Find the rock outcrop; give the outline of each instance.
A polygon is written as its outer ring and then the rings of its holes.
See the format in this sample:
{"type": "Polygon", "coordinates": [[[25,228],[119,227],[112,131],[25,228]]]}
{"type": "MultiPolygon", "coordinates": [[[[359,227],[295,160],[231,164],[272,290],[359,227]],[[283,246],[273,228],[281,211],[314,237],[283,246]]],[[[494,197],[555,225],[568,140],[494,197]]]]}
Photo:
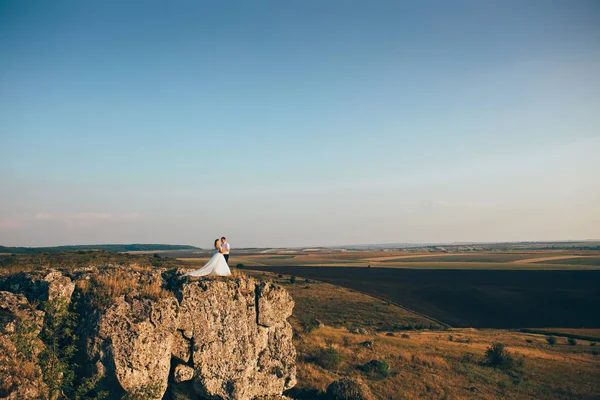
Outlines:
{"type": "MultiPolygon", "coordinates": [[[[56,271],[44,274],[19,274],[4,281],[3,287],[42,302],[59,298],[70,300],[73,294],[71,307],[78,312],[79,364],[88,366],[86,376],[93,376],[98,385],[97,389],[109,392],[112,399],[128,394],[147,399],[161,399],[170,392],[192,391],[191,398],[208,398],[250,400],[260,398],[281,398],[283,392],[296,384],[295,348],[292,343],[292,328],[286,319],[291,315],[294,303],[290,295],[282,288],[271,283],[258,283],[247,277],[204,279],[195,282],[163,279],[157,270],[88,269],[71,273],[71,279],[56,271]]],[[[10,348],[16,320],[30,321],[37,327],[32,332],[32,340],[38,341],[44,314],[32,308],[23,295],[0,291],[0,310],[3,323],[0,333],[2,347],[10,348]]],[[[38,365],[32,382],[16,381],[11,387],[20,386],[21,397],[46,398],[38,365]]],[[[8,358],[0,362],[0,373],[8,371],[8,358]]],[[[7,397],[8,389],[0,393],[0,398],[7,397]]],[[[17,357],[16,350],[11,348],[12,358],[17,357]]]]}
{"type": "Polygon", "coordinates": [[[44,346],[38,336],[42,328],[44,312],[34,309],[23,295],[0,291],[0,399],[28,399],[45,398],[47,394],[47,388],[42,379],[42,372],[38,362],[38,355],[43,350],[44,346]]]}
{"type": "Polygon", "coordinates": [[[98,319],[95,333],[88,342],[88,360],[95,365],[101,363],[100,369],[106,376],[109,383],[116,383],[126,392],[134,392],[144,390],[152,392],[149,398],[161,398],[167,388],[177,319],[178,305],[174,297],[160,299],[156,301],[145,299],[132,299],[128,302],[122,296],[98,319]]]}
{"type": "Polygon", "coordinates": [[[291,314],[293,302],[290,296],[282,288],[266,283],[258,285],[251,279],[229,279],[225,280],[207,280],[183,285],[180,295],[181,300],[178,330],[191,342],[192,353],[188,355],[195,370],[194,386],[198,394],[228,399],[250,399],[260,396],[279,394],[295,385],[295,349],[292,344],[292,328],[286,320],[291,314]]]}
{"type": "Polygon", "coordinates": [[[75,288],[75,284],[70,278],[55,270],[51,270],[44,274],[29,272],[31,273],[20,273],[9,278],[4,282],[3,287],[7,290],[25,295],[30,302],[42,302],[55,299],[60,298],[70,301],[72,295],[75,288]]]}

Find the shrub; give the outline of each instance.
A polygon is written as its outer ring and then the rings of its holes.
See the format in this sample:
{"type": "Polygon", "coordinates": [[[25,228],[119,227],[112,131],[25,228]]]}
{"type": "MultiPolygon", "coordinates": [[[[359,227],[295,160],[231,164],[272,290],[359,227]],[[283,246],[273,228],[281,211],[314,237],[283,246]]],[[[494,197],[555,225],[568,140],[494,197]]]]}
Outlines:
{"type": "Polygon", "coordinates": [[[143,386],[139,388],[126,393],[126,395],[122,397],[122,400],[146,400],[150,398],[154,398],[158,397],[161,391],[160,384],[156,383],[151,383],[153,384],[148,384],[143,386]]]}
{"type": "Polygon", "coordinates": [[[471,363],[475,361],[475,357],[474,357],[473,353],[465,353],[465,354],[461,359],[462,362],[467,363],[471,363]]]}
{"type": "Polygon", "coordinates": [[[236,268],[241,269],[245,268],[245,265],[241,263],[240,263],[236,265],[236,268]]]}
{"type": "Polygon", "coordinates": [[[74,330],[76,321],[76,315],[68,309],[68,302],[62,297],[47,301],[42,305],[45,312],[44,325],[40,336],[45,345],[44,350],[40,354],[40,363],[43,373],[43,378],[48,387],[50,398],[62,398],[64,395],[72,390],[75,376],[73,370],[72,359],[76,351],[74,330]]]}
{"type": "Polygon", "coordinates": [[[595,342],[591,342],[590,345],[591,347],[595,347],[596,345],[596,343],[595,342]]]}
{"type": "Polygon", "coordinates": [[[526,342],[529,343],[533,343],[533,340],[531,339],[526,339],[526,342]]]}
{"type": "Polygon", "coordinates": [[[572,346],[574,346],[578,343],[577,342],[574,338],[569,338],[568,340],[568,344],[572,346]]]}
{"type": "Polygon", "coordinates": [[[326,398],[330,400],[371,400],[373,397],[366,386],[360,382],[349,378],[343,378],[332,383],[327,387],[326,394],[326,398]]]}
{"type": "Polygon", "coordinates": [[[293,284],[296,282],[296,278],[295,276],[291,276],[290,279],[290,283],[293,284]]]}
{"type": "Polygon", "coordinates": [[[283,278],[283,275],[282,274],[278,274],[278,278],[283,278]]]}
{"type": "Polygon", "coordinates": [[[547,341],[549,345],[555,345],[557,341],[555,337],[553,336],[548,336],[547,338],[546,336],[546,341],[547,341]]]}
{"type": "Polygon", "coordinates": [[[404,333],[401,335],[402,338],[409,339],[410,337],[408,334],[404,333]]]}
{"type": "Polygon", "coordinates": [[[320,349],[316,359],[317,363],[321,366],[326,369],[331,370],[337,369],[340,363],[342,358],[338,351],[334,349],[330,344],[326,347],[320,349]]]}
{"type": "Polygon", "coordinates": [[[454,339],[453,335],[449,335],[448,338],[449,341],[453,341],[454,339]]]}
{"type": "Polygon", "coordinates": [[[389,376],[389,363],[385,360],[371,360],[358,368],[369,375],[382,377],[384,378],[389,376]]]}
{"type": "Polygon", "coordinates": [[[517,372],[517,369],[522,366],[522,360],[517,361],[513,357],[505,348],[504,344],[496,342],[486,349],[485,356],[485,364],[491,367],[500,369],[506,372],[517,372]]]}
{"type": "Polygon", "coordinates": [[[343,343],[344,347],[350,347],[351,343],[348,337],[346,336],[344,336],[343,339],[343,343]]]}
{"type": "Polygon", "coordinates": [[[301,325],[305,333],[309,333],[318,328],[319,328],[319,325],[317,321],[317,320],[312,319],[314,320],[306,321],[306,320],[301,322],[301,325]]]}

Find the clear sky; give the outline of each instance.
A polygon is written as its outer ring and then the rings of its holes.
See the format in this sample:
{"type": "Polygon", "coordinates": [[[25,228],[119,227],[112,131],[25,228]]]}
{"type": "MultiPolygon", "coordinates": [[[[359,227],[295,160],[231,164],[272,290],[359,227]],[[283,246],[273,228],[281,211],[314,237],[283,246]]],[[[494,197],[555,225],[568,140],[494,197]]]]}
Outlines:
{"type": "Polygon", "coordinates": [[[233,247],[327,245],[370,243],[600,239],[600,2],[592,0],[464,1],[131,1],[7,1],[0,1],[0,244],[28,246],[103,243],[174,243],[210,247],[215,236],[227,235],[233,247]]]}

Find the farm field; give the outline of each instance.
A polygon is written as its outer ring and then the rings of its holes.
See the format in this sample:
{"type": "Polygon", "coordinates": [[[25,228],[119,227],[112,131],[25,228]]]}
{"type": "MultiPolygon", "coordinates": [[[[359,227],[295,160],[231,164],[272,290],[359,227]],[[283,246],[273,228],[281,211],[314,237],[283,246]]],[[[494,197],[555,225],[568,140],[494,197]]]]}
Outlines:
{"type": "Polygon", "coordinates": [[[572,270],[541,270],[537,271],[493,270],[476,269],[472,270],[451,270],[379,268],[307,267],[249,267],[255,270],[267,271],[323,281],[349,288],[398,304],[456,327],[499,328],[527,328],[550,327],[575,328],[600,328],[600,319],[597,312],[600,308],[600,298],[598,292],[600,285],[600,271],[572,270]]]}
{"type": "MultiPolygon", "coordinates": [[[[506,251],[460,252],[451,253],[439,251],[431,252],[400,250],[349,250],[323,249],[306,251],[298,250],[276,249],[265,250],[255,249],[249,250],[245,249],[239,250],[233,249],[230,261],[232,265],[243,264],[247,266],[327,266],[362,267],[409,268],[460,269],[513,269],[517,270],[534,269],[600,269],[600,252],[595,250],[574,250],[506,251]]],[[[161,252],[159,256],[176,258],[180,260],[202,262],[206,261],[212,254],[211,250],[195,251],[183,250],[161,252]]]]}

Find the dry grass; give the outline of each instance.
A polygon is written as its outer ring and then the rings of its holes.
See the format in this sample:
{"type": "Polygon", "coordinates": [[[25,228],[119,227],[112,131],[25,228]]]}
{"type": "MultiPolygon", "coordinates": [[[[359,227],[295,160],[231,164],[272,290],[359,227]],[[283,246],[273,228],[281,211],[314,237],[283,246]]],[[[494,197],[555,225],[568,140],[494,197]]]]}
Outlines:
{"type": "Polygon", "coordinates": [[[108,269],[98,274],[93,275],[87,279],[82,279],[77,282],[77,286],[81,293],[88,298],[91,304],[101,309],[108,307],[112,304],[115,299],[122,296],[129,295],[156,300],[174,295],[164,288],[164,282],[159,273],[144,273],[132,268],[130,272],[123,269],[108,269]]]}
{"type": "Polygon", "coordinates": [[[299,357],[298,373],[299,377],[298,392],[314,389],[324,391],[328,384],[339,377],[346,375],[363,379],[379,399],[398,398],[414,399],[425,398],[444,398],[455,399],[466,398],[495,399],[499,397],[512,398],[534,398],[557,399],[579,397],[590,398],[600,396],[600,388],[592,383],[600,381],[600,364],[597,356],[591,354],[587,342],[573,346],[544,346],[544,336],[497,330],[453,330],[454,337],[470,337],[470,343],[448,340],[448,332],[410,332],[410,338],[402,338],[399,334],[391,337],[381,333],[374,335],[354,335],[341,328],[324,327],[307,334],[301,334],[296,340],[299,357]],[[511,375],[483,364],[485,350],[492,342],[503,342],[515,357],[524,359],[525,366],[522,375],[511,375]],[[342,356],[342,361],[336,371],[326,370],[312,361],[316,351],[328,345],[334,347],[342,356]],[[373,359],[386,360],[390,366],[391,375],[387,378],[369,378],[359,371],[358,367],[373,359]],[[374,341],[373,349],[362,346],[363,341],[374,341]],[[527,343],[525,339],[534,337],[534,343],[527,343]]]}

